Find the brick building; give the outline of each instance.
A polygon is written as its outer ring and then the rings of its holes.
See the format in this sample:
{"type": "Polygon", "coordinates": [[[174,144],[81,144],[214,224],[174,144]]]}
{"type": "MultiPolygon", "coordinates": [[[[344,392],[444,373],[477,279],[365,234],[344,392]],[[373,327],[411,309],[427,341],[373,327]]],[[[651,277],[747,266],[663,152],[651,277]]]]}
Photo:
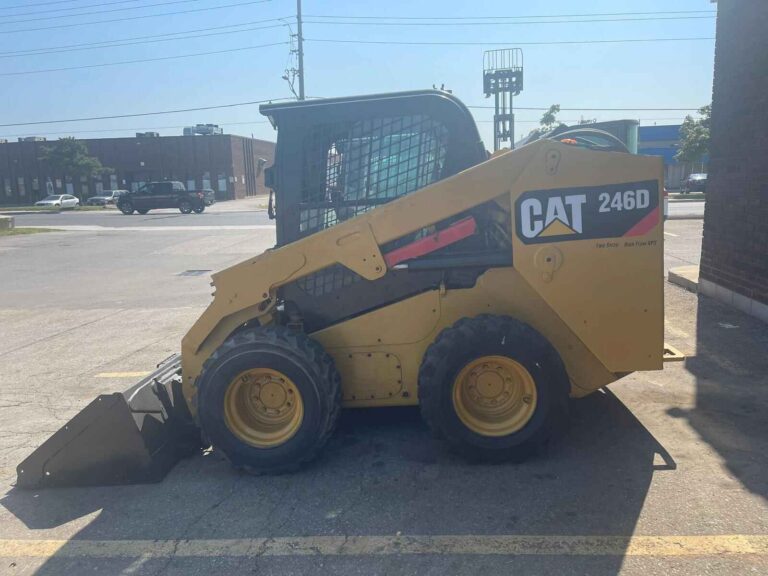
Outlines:
{"type": "Polygon", "coordinates": [[[768,160],[768,32],[768,0],[721,0],[718,4],[718,13],[711,129],[710,163],[699,288],[702,292],[715,296],[768,321],[768,160]]]}
{"type": "Polygon", "coordinates": [[[14,205],[29,204],[46,195],[46,182],[50,179],[56,193],[74,194],[83,200],[107,189],[136,189],[145,182],[161,180],[179,180],[189,188],[209,188],[215,190],[219,201],[267,193],[264,183],[264,169],[273,162],[275,143],[266,141],[231,135],[212,135],[89,139],[83,140],[90,154],[99,158],[103,165],[113,169],[115,173],[98,179],[87,180],[54,173],[40,159],[42,147],[52,142],[28,141],[0,143],[0,205],[14,205]]]}

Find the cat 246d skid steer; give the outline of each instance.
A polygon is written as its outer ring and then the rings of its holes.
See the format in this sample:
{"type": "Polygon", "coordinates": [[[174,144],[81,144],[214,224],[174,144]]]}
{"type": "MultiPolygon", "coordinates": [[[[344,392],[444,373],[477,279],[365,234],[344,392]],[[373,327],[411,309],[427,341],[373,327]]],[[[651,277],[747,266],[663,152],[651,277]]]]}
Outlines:
{"type": "Polygon", "coordinates": [[[542,448],[566,420],[569,397],[584,396],[634,371],[661,369],[664,357],[661,195],[663,191],[662,159],[633,155],[611,134],[579,128],[489,157],[466,106],[441,90],[412,92],[264,105],[261,110],[278,130],[275,164],[265,174],[275,200],[269,214],[276,217],[277,247],[213,275],[214,299],[182,340],[181,354],[164,361],[155,373],[123,394],[101,395],[18,467],[19,487],[159,481],[180,457],[210,444],[237,467],[258,473],[288,472],[315,457],[329,438],[342,408],[417,405],[430,428],[454,449],[470,458],[496,461],[521,459],[542,448]]]}

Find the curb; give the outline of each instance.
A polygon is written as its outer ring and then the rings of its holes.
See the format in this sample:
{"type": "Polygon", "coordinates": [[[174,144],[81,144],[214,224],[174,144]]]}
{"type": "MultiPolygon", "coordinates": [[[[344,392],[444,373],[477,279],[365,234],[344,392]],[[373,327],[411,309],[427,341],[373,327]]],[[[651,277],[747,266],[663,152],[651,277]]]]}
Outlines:
{"type": "Polygon", "coordinates": [[[703,220],[705,216],[701,215],[677,215],[673,216],[671,215],[666,217],[666,220],[703,220]]]}
{"type": "Polygon", "coordinates": [[[696,293],[698,292],[699,280],[699,265],[691,265],[689,266],[683,266],[675,268],[669,270],[668,275],[668,282],[679,286],[691,292],[696,293]]]}

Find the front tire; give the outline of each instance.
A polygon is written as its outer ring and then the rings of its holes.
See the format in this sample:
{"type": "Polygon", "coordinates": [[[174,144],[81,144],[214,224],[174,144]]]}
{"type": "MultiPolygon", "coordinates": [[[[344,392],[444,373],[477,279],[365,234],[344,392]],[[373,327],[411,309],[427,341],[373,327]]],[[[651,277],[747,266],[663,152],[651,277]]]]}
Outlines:
{"type": "Polygon", "coordinates": [[[147,209],[141,209],[143,210],[138,210],[138,213],[141,215],[145,215],[150,211],[147,209]]]}
{"type": "Polygon", "coordinates": [[[315,458],[330,437],[339,416],[341,404],[340,378],[331,358],[320,345],[304,334],[277,325],[243,330],[230,336],[206,362],[198,384],[199,395],[198,414],[204,436],[238,468],[254,473],[282,473],[294,470],[315,458]]]}
{"type": "Polygon", "coordinates": [[[190,202],[185,200],[182,200],[179,205],[179,209],[182,214],[190,214],[192,211],[192,206],[190,202]]]}
{"type": "Polygon", "coordinates": [[[495,462],[506,461],[521,461],[542,450],[567,421],[569,380],[559,355],[544,337],[528,325],[509,317],[483,315],[473,318],[465,318],[441,332],[425,354],[419,374],[419,394],[422,416],[436,436],[444,439],[454,451],[469,459],[495,462]]]}
{"type": "Polygon", "coordinates": [[[120,211],[125,215],[129,215],[133,214],[134,210],[134,208],[133,204],[129,201],[124,201],[126,202],[121,203],[119,207],[120,211]]]}

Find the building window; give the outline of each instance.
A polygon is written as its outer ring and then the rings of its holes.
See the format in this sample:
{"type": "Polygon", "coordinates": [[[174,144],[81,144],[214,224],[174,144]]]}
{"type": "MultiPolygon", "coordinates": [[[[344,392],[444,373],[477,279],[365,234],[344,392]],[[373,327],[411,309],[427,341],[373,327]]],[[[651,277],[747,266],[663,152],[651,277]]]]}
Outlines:
{"type": "Polygon", "coordinates": [[[18,177],[17,180],[18,186],[19,196],[24,196],[26,195],[26,191],[25,180],[23,177],[18,177]]]}
{"type": "Polygon", "coordinates": [[[206,171],[203,175],[202,184],[203,184],[202,188],[205,189],[210,189],[211,187],[211,180],[210,173],[206,171]]]}
{"type": "Polygon", "coordinates": [[[196,187],[196,183],[194,179],[188,179],[186,185],[187,190],[194,190],[196,187]]]}
{"type": "Polygon", "coordinates": [[[96,195],[102,195],[103,191],[103,185],[102,181],[97,181],[95,185],[96,195]]]}
{"type": "Polygon", "coordinates": [[[7,178],[3,178],[3,185],[4,191],[6,196],[10,197],[12,194],[12,189],[10,180],[7,178]]]}
{"type": "Polygon", "coordinates": [[[218,179],[218,191],[221,192],[226,192],[227,190],[227,180],[226,175],[222,174],[219,174],[218,179]]]}
{"type": "Polygon", "coordinates": [[[89,188],[87,184],[82,184],[81,188],[82,192],[82,197],[84,198],[88,196],[89,192],[89,188]]]}
{"type": "Polygon", "coordinates": [[[32,189],[34,192],[38,192],[40,189],[39,183],[39,179],[36,177],[32,179],[32,189]]]}
{"type": "Polygon", "coordinates": [[[117,190],[118,188],[118,183],[116,174],[112,174],[111,176],[110,174],[110,189],[113,190],[117,190]]]}

